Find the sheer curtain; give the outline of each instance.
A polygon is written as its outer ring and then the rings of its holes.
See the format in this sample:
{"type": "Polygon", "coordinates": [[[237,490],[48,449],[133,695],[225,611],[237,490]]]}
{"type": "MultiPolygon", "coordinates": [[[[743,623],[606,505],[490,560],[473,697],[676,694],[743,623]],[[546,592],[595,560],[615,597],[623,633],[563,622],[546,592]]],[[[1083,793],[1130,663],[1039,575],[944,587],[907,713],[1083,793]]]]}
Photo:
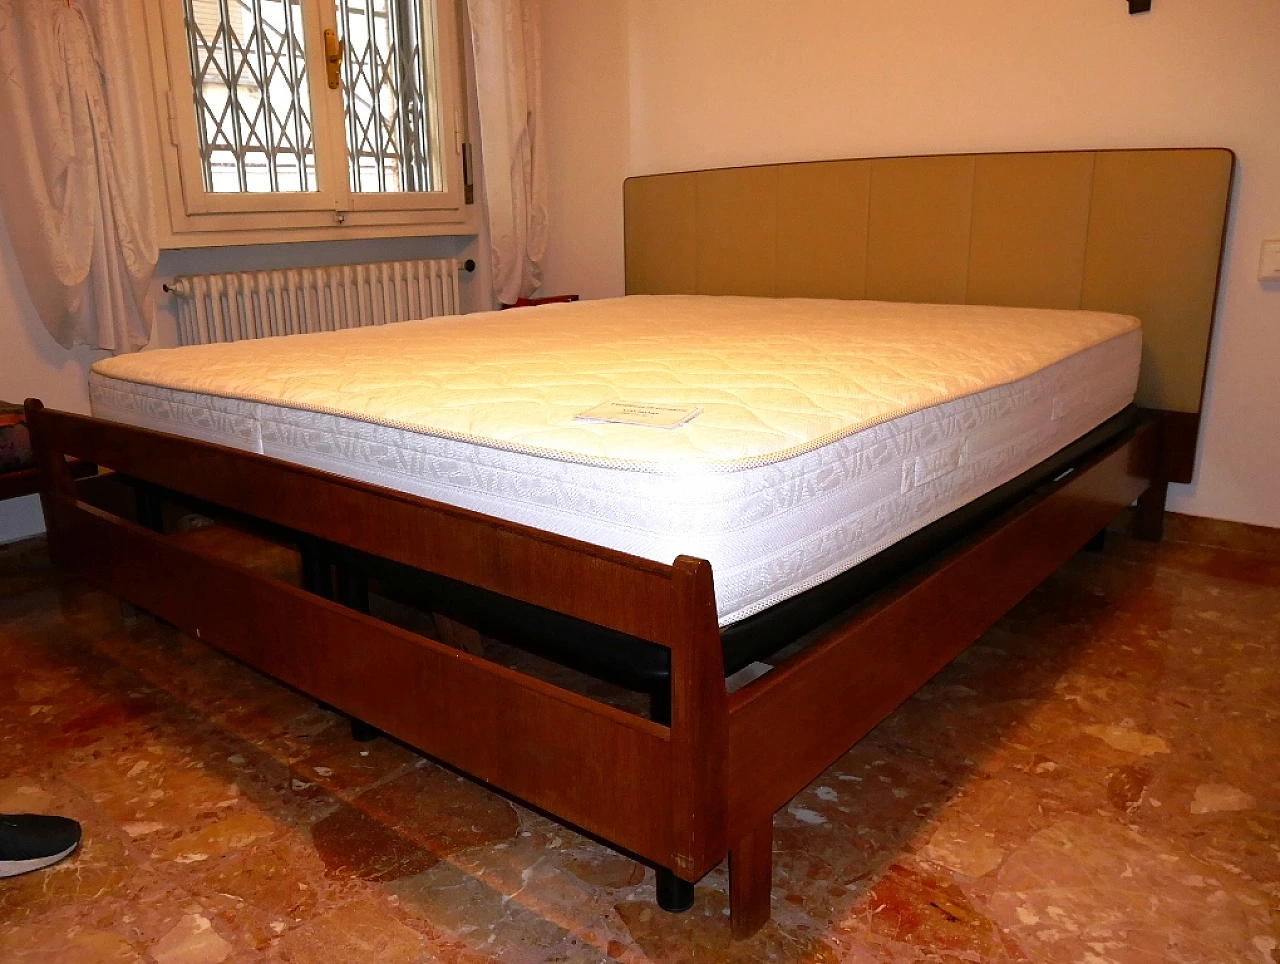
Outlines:
{"type": "Polygon", "coordinates": [[[19,268],[43,323],[62,346],[84,344],[116,352],[133,351],[149,341],[154,311],[147,292],[158,256],[141,110],[144,102],[132,70],[132,44],[124,4],[116,0],[0,0],[0,203],[15,246],[19,268]]]}
{"type": "Polygon", "coordinates": [[[500,302],[509,304],[532,295],[541,284],[547,237],[547,191],[541,109],[540,46],[533,0],[467,0],[476,77],[485,198],[492,256],[494,293],[500,302]]]}

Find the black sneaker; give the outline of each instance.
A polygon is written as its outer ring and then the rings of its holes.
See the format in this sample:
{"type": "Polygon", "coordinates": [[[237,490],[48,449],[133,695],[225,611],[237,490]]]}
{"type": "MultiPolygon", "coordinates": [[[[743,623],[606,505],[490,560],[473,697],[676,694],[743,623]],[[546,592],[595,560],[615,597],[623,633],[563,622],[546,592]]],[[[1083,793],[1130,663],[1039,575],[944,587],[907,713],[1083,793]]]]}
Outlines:
{"type": "Polygon", "coordinates": [[[59,862],[74,852],[81,840],[81,827],[76,821],[60,816],[24,814],[0,814],[0,878],[9,877],[41,869],[59,862]]]}

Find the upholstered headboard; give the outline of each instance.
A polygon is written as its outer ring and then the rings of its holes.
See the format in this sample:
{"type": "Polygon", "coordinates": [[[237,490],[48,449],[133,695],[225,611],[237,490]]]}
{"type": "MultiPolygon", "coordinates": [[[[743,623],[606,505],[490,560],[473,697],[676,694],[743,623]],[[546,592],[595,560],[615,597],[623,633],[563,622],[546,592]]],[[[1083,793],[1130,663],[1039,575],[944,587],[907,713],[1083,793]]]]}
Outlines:
{"type": "Polygon", "coordinates": [[[1225,148],[923,156],[810,162],[633,177],[624,184],[627,293],[684,293],[819,297],[1108,310],[1134,314],[1143,321],[1145,346],[1138,404],[1175,413],[1175,444],[1188,450],[1172,460],[1172,480],[1190,481],[1235,156],[1225,148]]]}

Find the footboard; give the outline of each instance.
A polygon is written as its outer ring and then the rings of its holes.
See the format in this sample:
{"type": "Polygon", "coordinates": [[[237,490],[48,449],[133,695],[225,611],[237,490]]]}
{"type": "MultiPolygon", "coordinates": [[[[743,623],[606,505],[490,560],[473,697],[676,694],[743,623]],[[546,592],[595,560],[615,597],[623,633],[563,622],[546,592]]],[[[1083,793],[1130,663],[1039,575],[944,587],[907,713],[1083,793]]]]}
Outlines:
{"type": "Polygon", "coordinates": [[[187,633],[462,770],[693,881],[724,858],[726,696],[710,566],[685,556],[667,566],[410,496],[224,447],[46,409],[31,401],[27,409],[38,463],[46,478],[42,495],[52,553],[58,565],[171,622],[187,633]],[[427,570],[657,643],[672,650],[672,720],[669,728],[588,699],[396,627],[241,566],[214,557],[79,500],[66,458],[80,457],[135,478],[312,536],[427,570]]]}

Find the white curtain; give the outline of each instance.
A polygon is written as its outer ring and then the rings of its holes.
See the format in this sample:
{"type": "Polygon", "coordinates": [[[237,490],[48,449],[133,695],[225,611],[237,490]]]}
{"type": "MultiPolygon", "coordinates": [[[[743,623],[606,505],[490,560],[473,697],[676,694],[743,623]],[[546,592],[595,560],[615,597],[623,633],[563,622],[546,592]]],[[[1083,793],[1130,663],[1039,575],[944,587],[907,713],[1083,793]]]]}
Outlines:
{"type": "Polygon", "coordinates": [[[135,47],[121,0],[0,0],[0,203],[24,279],[43,323],[62,346],[84,344],[117,352],[134,351],[149,340],[154,312],[148,292],[158,255],[141,109],[144,101],[134,76],[131,55],[135,47]]]}
{"type": "Polygon", "coordinates": [[[494,294],[500,302],[509,304],[533,294],[542,284],[542,266],[547,242],[547,192],[541,106],[540,47],[534,0],[467,0],[477,87],[485,198],[492,255],[494,294]]]}

